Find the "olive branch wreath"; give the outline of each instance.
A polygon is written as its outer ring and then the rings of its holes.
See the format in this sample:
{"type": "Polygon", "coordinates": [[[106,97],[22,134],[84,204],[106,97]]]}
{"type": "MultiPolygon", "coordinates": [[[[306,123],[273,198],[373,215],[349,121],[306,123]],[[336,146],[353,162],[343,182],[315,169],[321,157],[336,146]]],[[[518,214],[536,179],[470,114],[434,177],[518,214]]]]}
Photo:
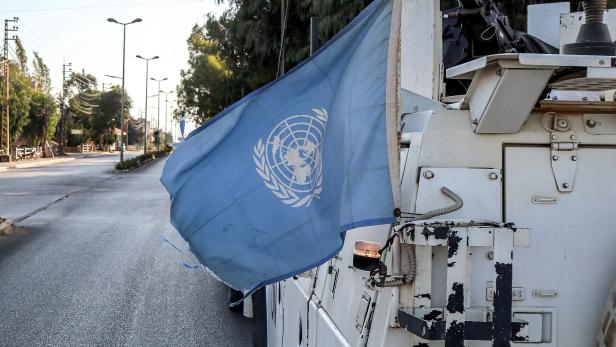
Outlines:
{"type": "MultiPolygon", "coordinates": [[[[316,171],[317,174],[315,178],[316,183],[312,193],[300,198],[294,191],[290,189],[280,182],[278,177],[271,170],[267,164],[265,152],[266,147],[263,143],[261,137],[253,149],[253,157],[258,175],[263,179],[264,184],[269,190],[285,204],[295,207],[300,207],[304,206],[308,207],[314,198],[319,198],[319,195],[322,191],[323,176],[322,173],[321,161],[319,161],[316,171]]],[[[328,119],[328,112],[323,108],[319,109],[312,109],[315,113],[316,118],[326,124],[328,119]]]]}

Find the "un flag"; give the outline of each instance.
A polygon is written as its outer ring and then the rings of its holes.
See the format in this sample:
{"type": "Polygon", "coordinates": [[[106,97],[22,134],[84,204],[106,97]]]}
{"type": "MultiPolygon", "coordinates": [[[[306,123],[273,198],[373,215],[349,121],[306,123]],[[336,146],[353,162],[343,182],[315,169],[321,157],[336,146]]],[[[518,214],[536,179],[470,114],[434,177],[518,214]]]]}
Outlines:
{"type": "Polygon", "coordinates": [[[351,23],[314,55],[281,78],[250,94],[190,134],[167,161],[161,180],[171,197],[171,223],[188,243],[199,261],[227,284],[247,294],[256,289],[315,267],[332,257],[341,249],[346,231],[356,227],[393,222],[394,198],[390,175],[391,143],[388,159],[388,118],[386,96],[392,15],[392,1],[375,1],[351,23]]]}

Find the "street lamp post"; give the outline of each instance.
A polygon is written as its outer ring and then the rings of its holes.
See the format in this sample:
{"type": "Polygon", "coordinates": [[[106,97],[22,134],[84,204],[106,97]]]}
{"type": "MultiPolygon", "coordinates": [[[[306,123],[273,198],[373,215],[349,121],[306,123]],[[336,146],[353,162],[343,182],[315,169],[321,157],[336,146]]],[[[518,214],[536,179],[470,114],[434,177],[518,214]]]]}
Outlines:
{"type": "MultiPolygon", "coordinates": [[[[156,94],[152,95],[151,95],[147,97],[148,99],[151,98],[159,97],[159,93],[156,94]]],[[[152,119],[150,129],[154,129],[154,126],[153,117],[151,117],[152,119]]],[[[153,109],[155,108],[159,109],[158,108],[157,106],[151,106],[149,107],[153,109]]]]}
{"type": "Polygon", "coordinates": [[[140,55],[135,56],[138,58],[146,61],[146,79],[145,96],[146,94],[145,102],[145,106],[144,127],[144,139],[143,137],[144,145],[144,154],[147,154],[147,122],[148,102],[148,86],[149,82],[148,78],[149,70],[149,61],[152,60],[160,58],[158,57],[160,56],[156,56],[149,58],[145,58],[140,55]]]}
{"type": "Polygon", "coordinates": [[[167,77],[165,77],[161,79],[151,78],[151,80],[158,82],[158,87],[157,91],[158,97],[158,114],[157,125],[159,132],[159,141],[157,141],[157,151],[161,150],[160,149],[160,123],[160,93],[162,92],[160,88],[160,83],[163,81],[167,80],[167,77]]]}
{"type": "Polygon", "coordinates": [[[168,121],[168,95],[175,92],[176,91],[171,91],[167,92],[163,92],[165,95],[165,146],[167,143],[167,137],[168,127],[167,129],[168,121]]]}
{"type": "Polygon", "coordinates": [[[174,111],[173,102],[177,102],[177,99],[173,99],[175,100],[169,100],[170,104],[169,109],[170,118],[171,117],[169,121],[170,142],[173,143],[175,137],[174,134],[174,126],[173,109],[174,111]]]}
{"type": "MultiPolygon", "coordinates": [[[[142,20],[141,18],[137,18],[130,22],[123,23],[116,20],[112,18],[108,18],[107,21],[113,23],[119,24],[123,26],[123,39],[122,72],[122,88],[120,125],[122,127],[124,119],[124,115],[125,109],[124,111],[125,97],[125,52],[126,44],[125,46],[126,40],[126,26],[130,24],[141,22],[142,20]]],[[[120,142],[121,146],[120,151],[120,163],[123,163],[124,154],[123,135],[123,129],[121,129],[120,136],[120,142]]]]}

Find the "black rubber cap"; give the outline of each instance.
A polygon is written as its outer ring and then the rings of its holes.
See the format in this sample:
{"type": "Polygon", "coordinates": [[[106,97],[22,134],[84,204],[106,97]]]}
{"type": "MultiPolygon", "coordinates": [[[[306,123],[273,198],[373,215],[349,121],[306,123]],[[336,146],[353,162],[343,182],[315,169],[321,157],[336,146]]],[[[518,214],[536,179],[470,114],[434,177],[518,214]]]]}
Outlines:
{"type": "Polygon", "coordinates": [[[575,43],[566,44],[563,48],[563,54],[582,55],[595,55],[616,56],[616,43],[612,41],[608,26],[603,23],[586,23],[581,25],[577,38],[575,43]]]}

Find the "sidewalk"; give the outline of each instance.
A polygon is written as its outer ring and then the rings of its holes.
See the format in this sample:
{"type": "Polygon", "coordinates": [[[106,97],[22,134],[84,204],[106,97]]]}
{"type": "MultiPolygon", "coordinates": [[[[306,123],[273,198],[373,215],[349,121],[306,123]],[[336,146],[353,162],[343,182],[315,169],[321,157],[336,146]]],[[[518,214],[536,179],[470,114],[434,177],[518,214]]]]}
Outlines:
{"type": "Polygon", "coordinates": [[[14,161],[8,163],[0,162],[0,172],[4,170],[11,169],[17,169],[37,167],[44,166],[71,161],[77,159],[73,156],[65,156],[63,157],[50,158],[30,159],[14,161]]]}

